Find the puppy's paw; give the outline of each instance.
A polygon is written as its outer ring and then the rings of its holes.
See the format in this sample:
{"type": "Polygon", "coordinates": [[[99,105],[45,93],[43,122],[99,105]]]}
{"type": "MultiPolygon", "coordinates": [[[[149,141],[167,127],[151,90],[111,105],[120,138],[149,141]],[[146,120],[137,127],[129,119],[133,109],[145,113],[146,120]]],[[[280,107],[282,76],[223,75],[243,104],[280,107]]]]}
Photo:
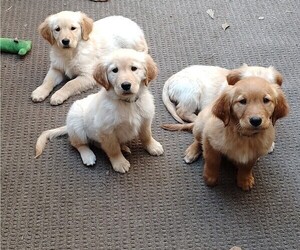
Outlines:
{"type": "Polygon", "coordinates": [[[111,161],[112,165],[112,166],[114,170],[121,173],[125,173],[129,171],[130,165],[129,161],[127,161],[123,156],[123,158],[116,160],[112,162],[111,161]]]}
{"type": "Polygon", "coordinates": [[[50,104],[53,105],[59,105],[63,103],[67,98],[68,100],[68,96],[67,95],[62,93],[58,91],[57,92],[53,94],[50,100],[50,104]]]}
{"type": "Polygon", "coordinates": [[[268,151],[269,154],[273,152],[275,147],[275,143],[274,141],[268,151]]]}
{"type": "Polygon", "coordinates": [[[206,184],[206,185],[210,186],[214,186],[217,185],[218,181],[218,177],[214,176],[210,176],[205,174],[203,175],[204,179],[204,180],[206,184]]]}
{"type": "Polygon", "coordinates": [[[87,151],[89,150],[85,151],[84,153],[81,153],[81,157],[83,162],[86,166],[91,166],[95,164],[96,162],[96,157],[94,153],[91,150],[87,151]]]}
{"type": "Polygon", "coordinates": [[[194,147],[191,146],[193,145],[190,145],[185,152],[184,162],[185,161],[187,163],[191,163],[195,161],[199,156],[200,155],[200,151],[194,147]]]}
{"type": "Polygon", "coordinates": [[[246,177],[248,178],[238,179],[237,182],[238,187],[239,187],[245,191],[249,191],[254,186],[255,180],[254,182],[254,178],[251,174],[251,176],[246,177]]]}
{"type": "Polygon", "coordinates": [[[219,170],[215,169],[211,166],[208,166],[206,162],[204,165],[203,177],[206,184],[207,185],[209,186],[213,186],[217,185],[219,177],[219,170]]]}
{"type": "Polygon", "coordinates": [[[150,144],[149,142],[149,144],[145,146],[145,148],[148,152],[150,154],[154,156],[158,156],[163,154],[164,152],[162,145],[157,141],[153,139],[152,139],[150,144]]]}
{"type": "Polygon", "coordinates": [[[121,144],[121,150],[126,153],[131,154],[131,151],[129,147],[123,144],[122,146],[121,144]]]}
{"type": "Polygon", "coordinates": [[[40,102],[44,100],[45,100],[45,98],[49,95],[49,91],[45,90],[42,86],[40,86],[34,90],[31,95],[31,98],[33,102],[40,102]]]}

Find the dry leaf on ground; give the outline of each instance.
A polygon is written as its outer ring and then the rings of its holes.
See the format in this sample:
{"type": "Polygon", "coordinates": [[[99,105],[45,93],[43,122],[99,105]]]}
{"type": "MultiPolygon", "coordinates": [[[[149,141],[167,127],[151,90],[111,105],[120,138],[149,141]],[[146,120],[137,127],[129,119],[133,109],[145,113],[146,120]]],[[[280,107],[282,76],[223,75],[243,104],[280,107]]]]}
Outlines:
{"type": "Polygon", "coordinates": [[[214,10],[210,9],[209,9],[205,12],[213,19],[214,19],[214,10]]]}
{"type": "Polygon", "coordinates": [[[222,24],[222,27],[224,31],[231,26],[226,22],[222,24]]]}

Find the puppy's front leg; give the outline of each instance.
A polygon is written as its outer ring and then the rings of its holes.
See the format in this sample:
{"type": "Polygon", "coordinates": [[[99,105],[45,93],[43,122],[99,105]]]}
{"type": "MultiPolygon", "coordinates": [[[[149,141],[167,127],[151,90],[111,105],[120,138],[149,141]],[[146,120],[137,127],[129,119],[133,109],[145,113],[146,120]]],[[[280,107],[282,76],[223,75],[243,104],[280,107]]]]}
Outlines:
{"type": "Polygon", "coordinates": [[[139,137],[141,141],[143,146],[149,153],[149,154],[157,156],[160,155],[162,155],[164,151],[162,145],[152,137],[151,126],[151,121],[149,120],[145,120],[142,125],[140,130],[139,137]]]}
{"type": "Polygon", "coordinates": [[[252,171],[252,169],[255,163],[255,161],[253,162],[249,162],[248,164],[244,165],[238,165],[237,181],[237,185],[245,191],[249,191],[254,185],[255,181],[254,182],[254,177],[252,171]]]}
{"type": "Polygon", "coordinates": [[[61,104],[70,97],[76,94],[79,94],[94,87],[96,85],[95,81],[92,77],[86,76],[77,76],[76,78],[69,81],[60,89],[51,96],[50,103],[53,105],[57,105],[61,104]]]}
{"type": "Polygon", "coordinates": [[[208,139],[205,139],[203,146],[203,154],[205,163],[204,165],[204,169],[203,176],[205,181],[207,185],[212,186],[216,185],[218,181],[220,169],[221,159],[221,153],[213,148],[210,143],[208,139]]]}
{"type": "Polygon", "coordinates": [[[102,149],[103,149],[108,156],[114,170],[121,173],[124,173],[128,171],[130,167],[130,163],[126,160],[121,151],[121,147],[115,135],[111,134],[112,135],[101,136],[100,141],[102,149]]]}
{"type": "Polygon", "coordinates": [[[36,102],[40,102],[42,101],[48,96],[55,86],[62,82],[62,81],[64,78],[64,74],[60,71],[51,67],[50,68],[42,84],[43,85],[41,85],[33,91],[31,95],[32,101],[36,102]]]}

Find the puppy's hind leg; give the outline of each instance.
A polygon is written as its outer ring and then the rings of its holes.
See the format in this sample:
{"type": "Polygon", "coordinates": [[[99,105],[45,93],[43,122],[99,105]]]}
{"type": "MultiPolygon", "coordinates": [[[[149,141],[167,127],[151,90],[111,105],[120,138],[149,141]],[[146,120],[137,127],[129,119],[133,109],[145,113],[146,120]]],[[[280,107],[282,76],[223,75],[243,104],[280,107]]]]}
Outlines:
{"type": "MultiPolygon", "coordinates": [[[[184,161],[187,163],[191,163],[195,161],[199,156],[202,150],[201,139],[202,141],[201,131],[200,133],[197,129],[197,127],[193,126],[194,132],[193,130],[194,138],[194,142],[186,149],[185,154],[184,161]]],[[[193,124],[194,126],[194,123],[190,123],[193,124]]]]}
{"type": "Polygon", "coordinates": [[[127,145],[123,144],[121,146],[121,151],[125,152],[126,153],[131,154],[131,150],[130,149],[127,145]]]}
{"type": "Polygon", "coordinates": [[[96,161],[96,157],[92,150],[90,149],[88,145],[88,141],[86,137],[82,135],[81,137],[72,133],[69,132],[70,139],[71,145],[77,149],[80,154],[81,158],[83,162],[86,166],[90,166],[94,165],[96,161]]]}
{"type": "Polygon", "coordinates": [[[185,121],[190,122],[194,122],[196,120],[197,116],[197,115],[193,113],[190,111],[189,111],[182,107],[178,107],[176,111],[176,113],[177,113],[179,117],[185,121]]]}
{"type": "Polygon", "coordinates": [[[122,173],[129,171],[130,165],[129,161],[125,159],[121,151],[121,147],[118,141],[118,140],[114,134],[110,134],[112,135],[101,136],[100,141],[102,149],[103,149],[109,158],[113,168],[116,171],[122,173]]]}
{"type": "Polygon", "coordinates": [[[187,163],[191,163],[195,161],[199,156],[201,152],[201,144],[196,138],[193,143],[186,149],[185,154],[184,161],[187,163]]]}
{"type": "Polygon", "coordinates": [[[54,93],[50,99],[50,104],[53,105],[57,105],[61,104],[70,97],[74,95],[79,94],[83,92],[93,88],[96,84],[95,80],[91,77],[85,76],[77,76],[76,78],[69,81],[60,89],[54,93]]]}
{"type": "Polygon", "coordinates": [[[274,150],[275,146],[275,142],[274,141],[268,151],[268,154],[272,153],[274,150]]]}
{"type": "Polygon", "coordinates": [[[94,165],[96,161],[96,157],[92,150],[87,146],[89,145],[83,145],[76,147],[80,154],[83,162],[85,165],[90,166],[94,165]]]}

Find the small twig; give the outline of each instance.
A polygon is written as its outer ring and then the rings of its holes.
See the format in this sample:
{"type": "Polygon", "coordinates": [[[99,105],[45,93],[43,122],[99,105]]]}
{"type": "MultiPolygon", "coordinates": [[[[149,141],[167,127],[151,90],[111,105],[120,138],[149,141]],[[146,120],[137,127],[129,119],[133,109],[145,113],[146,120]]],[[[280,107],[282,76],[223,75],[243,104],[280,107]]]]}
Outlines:
{"type": "Polygon", "coordinates": [[[9,8],[5,10],[6,12],[10,10],[13,6],[10,6],[9,8]]]}
{"type": "Polygon", "coordinates": [[[98,2],[107,2],[109,0],[91,0],[89,1],[98,2]]]}

